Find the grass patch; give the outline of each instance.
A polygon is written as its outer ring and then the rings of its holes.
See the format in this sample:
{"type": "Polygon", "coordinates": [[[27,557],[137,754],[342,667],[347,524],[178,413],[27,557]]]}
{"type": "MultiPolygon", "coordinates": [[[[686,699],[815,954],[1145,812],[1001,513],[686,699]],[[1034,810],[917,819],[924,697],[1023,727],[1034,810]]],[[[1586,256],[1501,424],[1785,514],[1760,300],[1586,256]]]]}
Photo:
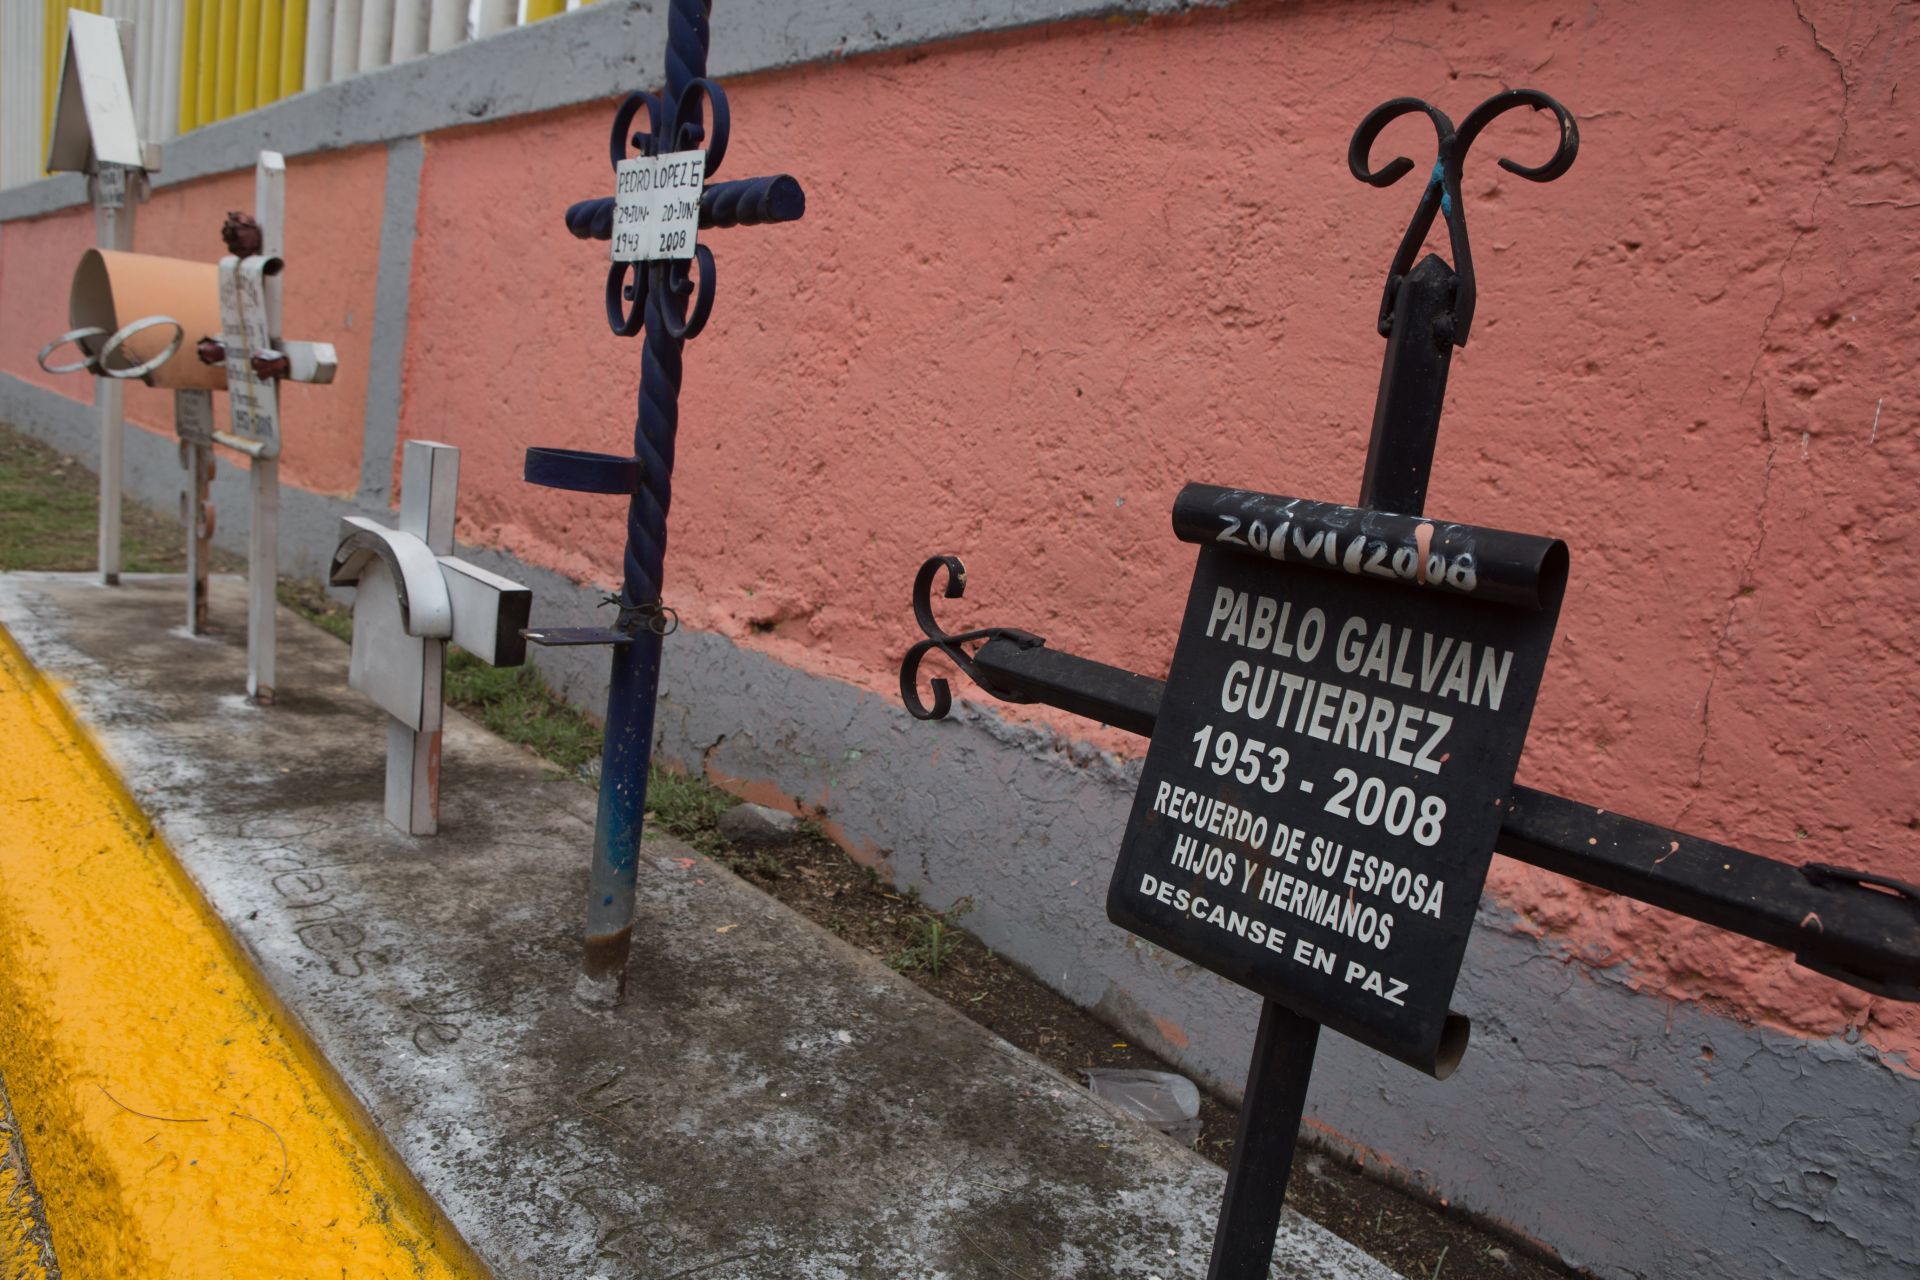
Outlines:
{"type": "MultiPolygon", "coordinates": [[[[0,426],[0,570],[84,571],[97,567],[98,476],[89,466],[11,428],[0,426]]],[[[122,570],[128,572],[182,571],[185,558],[185,532],[179,520],[167,520],[136,502],[122,498],[122,570]]],[[[236,563],[235,558],[216,552],[213,568],[225,571],[236,563]]]]}
{"type": "MultiPolygon", "coordinates": [[[[443,679],[443,701],[471,716],[497,735],[530,750],[571,775],[578,775],[601,754],[601,728],[587,715],[555,693],[531,664],[510,668],[494,668],[458,648],[449,646],[443,679]]],[[[277,589],[280,602],[342,641],[352,641],[352,608],[334,598],[315,580],[282,580],[277,589]]]]}
{"type": "Polygon", "coordinates": [[[342,641],[351,642],[352,625],[350,608],[330,597],[318,581],[310,579],[283,579],[277,585],[277,597],[279,602],[342,641]]]}
{"type": "Polygon", "coordinates": [[[464,651],[449,648],[442,691],[446,701],[477,720],[496,735],[526,747],[573,776],[599,757],[603,740],[600,726],[552,690],[533,665],[494,669],[464,651]]]}
{"type": "MultiPolygon", "coordinates": [[[[899,928],[907,939],[907,946],[887,958],[887,963],[898,972],[922,971],[932,978],[940,978],[943,968],[953,960],[964,936],[952,922],[973,908],[971,900],[963,898],[945,912],[927,911],[918,916],[900,918],[899,928]]],[[[909,889],[909,899],[917,902],[918,894],[909,889]]]]}
{"type": "Polygon", "coordinates": [[[647,816],[657,826],[686,842],[700,852],[714,857],[737,871],[739,861],[717,826],[720,815],[738,803],[734,797],[701,779],[689,775],[652,768],[649,775],[647,797],[647,816]]]}

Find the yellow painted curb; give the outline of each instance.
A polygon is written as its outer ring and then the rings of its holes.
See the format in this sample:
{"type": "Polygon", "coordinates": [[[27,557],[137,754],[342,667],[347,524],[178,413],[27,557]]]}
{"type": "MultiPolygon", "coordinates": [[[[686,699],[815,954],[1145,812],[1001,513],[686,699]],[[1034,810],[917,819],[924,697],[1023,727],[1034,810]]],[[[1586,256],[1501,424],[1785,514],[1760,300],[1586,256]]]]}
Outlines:
{"type": "Polygon", "coordinates": [[[3,1082],[0,1078],[0,1280],[49,1280],[58,1275],[37,1192],[25,1163],[24,1146],[11,1110],[3,1082]]]}
{"type": "Polygon", "coordinates": [[[216,1280],[481,1277],[486,1272],[368,1124],[349,1094],[287,1019],[50,685],[0,628],[0,975],[0,1068],[25,1142],[64,1280],[111,1278],[216,1280]]]}

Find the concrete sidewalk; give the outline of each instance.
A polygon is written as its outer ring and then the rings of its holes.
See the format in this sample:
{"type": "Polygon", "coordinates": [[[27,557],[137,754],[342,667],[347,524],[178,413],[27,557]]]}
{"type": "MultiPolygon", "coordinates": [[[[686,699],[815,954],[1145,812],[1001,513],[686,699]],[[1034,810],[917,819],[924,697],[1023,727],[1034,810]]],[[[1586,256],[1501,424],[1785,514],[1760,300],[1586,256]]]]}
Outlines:
{"type": "MultiPolygon", "coordinates": [[[[759,1278],[1192,1277],[1203,1275],[1224,1176],[1196,1156],[1132,1121],[706,859],[667,838],[649,838],[643,856],[629,999],[618,1012],[584,1010],[571,999],[594,796],[452,712],[445,737],[441,836],[415,841],[381,820],[384,732],[378,712],[345,687],[346,648],[282,610],[279,705],[262,711],[244,703],[243,586],[218,579],[212,609],[225,634],[191,639],[178,628],[184,593],[177,577],[138,577],[109,590],[78,574],[0,575],[0,620],[39,668],[56,680],[204,894],[397,1153],[499,1276],[759,1278]]],[[[1394,1273],[1291,1213],[1283,1230],[1276,1276],[1392,1280],[1394,1273]]]]}

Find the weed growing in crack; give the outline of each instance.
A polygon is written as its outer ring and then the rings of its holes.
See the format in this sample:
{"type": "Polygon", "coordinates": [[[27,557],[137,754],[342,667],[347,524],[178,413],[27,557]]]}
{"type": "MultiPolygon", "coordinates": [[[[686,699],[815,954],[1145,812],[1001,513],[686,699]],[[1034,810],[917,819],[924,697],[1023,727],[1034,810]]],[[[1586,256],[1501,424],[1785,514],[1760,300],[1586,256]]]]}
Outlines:
{"type": "MultiPolygon", "coordinates": [[[[969,899],[963,899],[944,912],[929,911],[903,920],[903,930],[909,940],[905,947],[887,958],[887,963],[898,972],[924,971],[931,977],[938,978],[943,968],[953,957],[958,941],[951,922],[971,910],[972,904],[969,899]]],[[[917,902],[918,893],[910,890],[910,900],[917,902]]]]}

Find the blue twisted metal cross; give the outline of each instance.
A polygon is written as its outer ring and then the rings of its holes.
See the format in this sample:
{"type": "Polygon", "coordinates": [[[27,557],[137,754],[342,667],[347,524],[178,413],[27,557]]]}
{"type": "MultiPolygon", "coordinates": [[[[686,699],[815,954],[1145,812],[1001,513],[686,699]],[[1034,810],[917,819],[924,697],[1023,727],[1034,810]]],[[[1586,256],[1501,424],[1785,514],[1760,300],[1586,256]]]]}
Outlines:
{"type": "Polygon", "coordinates": [[[1373,109],[1362,121],[1350,142],[1348,161],[1352,176],[1374,187],[1389,187],[1414,168],[1414,162],[1402,155],[1375,171],[1368,166],[1372,144],[1389,123],[1405,114],[1425,113],[1438,134],[1438,154],[1412,219],[1390,266],[1378,322],[1380,335],[1390,335],[1395,300],[1437,213],[1446,219],[1458,283],[1452,315],[1452,345],[1465,346],[1476,304],[1476,287],[1460,185],[1465,157],[1481,131],[1496,117],[1521,106],[1553,112],[1561,134],[1553,154],[1539,166],[1524,166],[1503,156],[1499,166],[1531,182],[1549,182],[1563,175],[1571,167],[1578,150],[1578,125],[1569,111],[1551,96],[1533,89],[1513,89],[1494,95],[1477,106],[1456,130],[1448,116],[1419,98],[1394,98],[1373,109]]]}
{"type": "MultiPolygon", "coordinates": [[[[707,245],[695,243],[693,259],[611,264],[605,298],[608,324],[621,337],[645,333],[633,456],[547,448],[528,449],[523,478],[532,483],[574,491],[630,495],[619,617],[613,627],[528,631],[536,644],[610,644],[612,661],[588,912],[582,993],[609,1002],[624,992],[663,636],[674,626],[661,595],[684,342],[700,334],[711,312],[716,286],[715,260],[707,245]]],[[[633,145],[645,157],[703,148],[708,179],[724,160],[730,124],[726,95],[705,73],[710,36],[708,0],[670,0],[664,91],[631,93],[615,112],[609,150],[616,171],[633,145]],[[648,131],[630,133],[642,107],[647,111],[648,131]]],[[[698,209],[700,229],[794,221],[804,215],[805,192],[792,176],[777,176],[703,185],[698,209]]],[[[611,240],[617,200],[610,197],[576,203],[566,211],[567,229],[579,239],[611,240]]]]}

